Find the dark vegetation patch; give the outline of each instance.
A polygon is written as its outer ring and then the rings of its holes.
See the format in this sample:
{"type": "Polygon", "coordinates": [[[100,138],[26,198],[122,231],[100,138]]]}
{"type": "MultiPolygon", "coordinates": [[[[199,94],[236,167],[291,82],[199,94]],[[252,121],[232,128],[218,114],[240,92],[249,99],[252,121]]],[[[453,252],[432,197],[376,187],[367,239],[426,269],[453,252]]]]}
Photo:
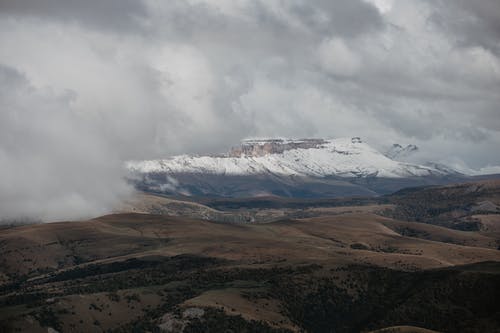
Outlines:
{"type": "Polygon", "coordinates": [[[33,313],[35,318],[36,318],[42,327],[52,327],[52,328],[57,330],[61,330],[61,323],[59,319],[56,314],[50,307],[44,306],[38,311],[33,313]]]}
{"type": "Polygon", "coordinates": [[[351,250],[352,249],[361,250],[370,250],[370,247],[368,245],[361,243],[354,243],[350,245],[351,250]]]}
{"type": "Polygon", "coordinates": [[[427,239],[431,236],[428,232],[410,227],[404,226],[398,226],[394,228],[395,231],[403,236],[410,237],[418,238],[427,239]]]}
{"type": "Polygon", "coordinates": [[[232,316],[225,314],[223,310],[220,309],[208,308],[202,318],[196,318],[190,321],[190,322],[185,328],[183,332],[186,333],[209,333],[230,332],[253,333],[288,333],[292,331],[285,329],[279,329],[270,327],[269,325],[262,321],[246,320],[240,315],[232,316]]]}
{"type": "MultiPolygon", "coordinates": [[[[348,277],[340,281],[334,271],[330,276],[314,274],[322,269],[318,267],[302,268],[298,270],[290,269],[246,270],[227,271],[224,280],[228,282],[242,279],[248,281],[266,281],[266,289],[253,292],[246,292],[243,296],[250,300],[258,298],[279,300],[284,307],[283,313],[306,332],[357,332],[405,324],[447,332],[488,332],[500,327],[500,305],[497,300],[500,296],[500,263],[486,263],[481,265],[417,272],[405,272],[375,267],[355,266],[338,269],[348,277]]],[[[262,323],[248,322],[237,316],[228,316],[218,310],[210,310],[202,319],[192,321],[187,327],[185,332],[262,332],[280,332],[262,323]]],[[[128,325],[127,329],[142,327],[155,331],[155,320],[163,313],[176,310],[175,302],[193,297],[202,291],[189,288],[189,292],[180,295],[177,301],[171,302],[137,321],[128,325]]],[[[206,275],[207,284],[203,289],[221,289],[225,284],[220,284],[220,275],[206,275]]]]}
{"type": "MultiPolygon", "coordinates": [[[[51,294],[54,283],[36,286],[42,290],[48,290],[46,294],[30,293],[29,288],[18,291],[17,303],[29,306],[33,309],[31,313],[43,326],[60,327],[60,317],[46,300],[66,294],[91,294],[104,291],[111,302],[127,302],[137,304],[144,302],[143,297],[136,293],[118,296],[118,290],[138,288],[155,292],[161,299],[159,306],[145,308],[138,319],[130,321],[126,317],[122,326],[114,328],[113,332],[158,332],[159,319],[166,313],[180,313],[180,304],[209,290],[220,290],[244,283],[247,287],[243,296],[249,300],[258,299],[278,300],[282,305],[283,314],[306,332],[357,332],[399,325],[410,325],[448,332],[488,332],[500,327],[500,263],[492,262],[453,268],[415,272],[406,272],[368,266],[353,266],[331,269],[316,265],[258,268],[234,267],[234,263],[220,262],[215,259],[192,256],[180,256],[152,260],[156,265],[140,263],[132,261],[119,269],[131,269],[98,275],[91,274],[108,270],[97,270],[93,266],[89,272],[81,271],[81,276],[73,279],[59,281],[60,292],[51,294]]],[[[284,332],[268,326],[262,322],[247,321],[239,316],[229,316],[216,309],[208,309],[201,319],[192,319],[184,332],[284,332]]]]}
{"type": "Polygon", "coordinates": [[[430,187],[405,189],[397,192],[387,197],[390,203],[395,204],[396,208],[392,211],[386,212],[386,215],[396,219],[434,224],[458,230],[469,231],[476,231],[480,230],[482,226],[480,222],[467,217],[476,214],[497,214],[500,212],[494,211],[483,211],[477,209],[477,204],[485,199],[493,197],[500,198],[500,189],[496,187],[489,187],[478,183],[480,184],[463,184],[447,187],[438,187],[434,186],[430,187]]]}
{"type": "Polygon", "coordinates": [[[90,264],[82,267],[78,267],[64,271],[47,279],[46,282],[53,282],[78,279],[106,274],[122,272],[132,270],[145,270],[154,268],[158,268],[164,272],[172,271],[173,272],[205,267],[214,265],[223,261],[218,259],[191,255],[180,255],[171,257],[156,257],[132,258],[124,261],[114,262],[107,264],[90,264]]]}
{"type": "MultiPolygon", "coordinates": [[[[235,282],[247,281],[249,285],[261,286],[273,282],[278,276],[291,277],[298,275],[307,275],[322,268],[317,265],[307,265],[296,267],[250,268],[217,269],[198,272],[182,277],[178,275],[170,282],[176,282],[175,286],[167,286],[161,290],[162,300],[161,306],[145,311],[144,315],[140,318],[116,328],[113,332],[143,332],[147,331],[158,332],[158,320],[166,313],[175,313],[180,311],[178,305],[191,298],[201,295],[205,291],[229,287],[235,282]]],[[[208,309],[202,321],[193,321],[191,325],[187,327],[185,332],[288,332],[284,330],[272,329],[262,322],[245,320],[240,316],[225,316],[220,310],[208,309]],[[253,326],[262,330],[252,330],[253,326]],[[207,325],[205,329],[200,331],[203,327],[207,325]]]]}
{"type": "MultiPolygon", "coordinates": [[[[308,332],[331,332],[333,327],[335,332],[355,332],[399,325],[410,325],[448,332],[488,332],[500,327],[500,305],[497,300],[500,295],[500,274],[485,273],[472,270],[452,269],[434,270],[410,273],[380,268],[349,267],[349,279],[345,282],[348,287],[356,291],[355,297],[330,277],[299,280],[276,280],[273,297],[280,299],[286,308],[287,314],[296,324],[302,327],[308,332]]],[[[500,265],[496,263],[497,270],[500,265]]]]}
{"type": "Polygon", "coordinates": [[[191,255],[180,255],[172,257],[154,257],[134,259],[106,264],[92,264],[65,271],[45,278],[32,281],[22,281],[15,285],[16,289],[8,288],[4,294],[0,294],[0,306],[9,306],[21,304],[27,304],[31,306],[36,306],[42,303],[44,299],[54,296],[60,296],[74,294],[87,294],[99,292],[112,292],[122,289],[164,284],[173,281],[188,279],[189,276],[201,276],[201,272],[210,267],[216,267],[226,262],[220,259],[191,255]],[[50,293],[42,292],[39,289],[53,289],[48,287],[56,282],[60,288],[50,293]],[[8,294],[14,290],[22,291],[8,294]]]}

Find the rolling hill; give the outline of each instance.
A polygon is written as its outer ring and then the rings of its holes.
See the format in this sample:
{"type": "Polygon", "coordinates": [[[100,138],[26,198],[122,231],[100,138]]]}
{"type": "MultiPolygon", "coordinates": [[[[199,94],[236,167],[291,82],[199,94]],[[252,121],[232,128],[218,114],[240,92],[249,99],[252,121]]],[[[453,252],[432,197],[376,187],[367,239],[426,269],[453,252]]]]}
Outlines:
{"type": "Polygon", "coordinates": [[[498,297],[500,283],[499,216],[496,208],[499,185],[496,181],[412,189],[381,198],[313,199],[307,200],[270,197],[250,200],[206,198],[195,202],[142,193],[120,208],[120,212],[90,220],[9,227],[0,230],[0,325],[4,331],[47,332],[48,328],[60,332],[144,332],[218,332],[229,330],[240,332],[366,332],[370,331],[395,332],[494,332],[500,327],[498,297]],[[475,230],[456,230],[449,224],[455,217],[479,219],[482,227],[475,230]],[[436,205],[450,208],[435,210],[436,205]]]}

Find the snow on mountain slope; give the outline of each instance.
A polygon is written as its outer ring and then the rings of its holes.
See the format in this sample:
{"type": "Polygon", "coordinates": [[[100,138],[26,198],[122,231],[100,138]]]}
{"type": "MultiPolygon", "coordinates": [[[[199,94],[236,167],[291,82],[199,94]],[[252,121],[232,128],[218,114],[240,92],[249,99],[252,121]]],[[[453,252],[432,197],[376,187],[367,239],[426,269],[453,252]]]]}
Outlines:
{"type": "Polygon", "coordinates": [[[160,160],[134,161],[127,162],[126,166],[130,171],[140,173],[153,173],[160,172],[170,174],[183,173],[229,175],[246,175],[269,174],[296,176],[324,177],[329,176],[352,177],[364,177],[373,176],[389,178],[414,177],[437,175],[445,175],[443,171],[436,168],[400,162],[391,159],[363,142],[358,138],[343,138],[330,140],[315,139],[293,140],[274,139],[268,140],[253,140],[244,142],[241,147],[232,150],[229,154],[222,156],[196,156],[182,155],[160,160]]]}

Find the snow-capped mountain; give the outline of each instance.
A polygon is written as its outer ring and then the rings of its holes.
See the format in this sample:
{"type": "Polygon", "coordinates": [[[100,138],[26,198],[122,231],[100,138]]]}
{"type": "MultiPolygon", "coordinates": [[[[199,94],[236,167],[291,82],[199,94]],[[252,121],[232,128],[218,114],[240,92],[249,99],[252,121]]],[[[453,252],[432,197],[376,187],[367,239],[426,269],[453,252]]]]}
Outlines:
{"type": "Polygon", "coordinates": [[[380,152],[358,138],[326,139],[258,139],[246,140],[223,155],[209,155],[203,156],[181,155],[158,160],[132,161],[125,164],[131,174],[130,179],[139,190],[176,195],[185,195],[231,197],[243,197],[269,195],[303,198],[319,197],[370,196],[391,193],[403,188],[427,185],[437,185],[472,180],[471,176],[466,175],[444,165],[432,163],[421,165],[400,161],[404,154],[410,154],[416,151],[416,146],[405,146],[395,145],[392,150],[393,155],[380,152]]]}
{"type": "MultiPolygon", "coordinates": [[[[247,140],[238,147],[234,148],[227,154],[219,156],[199,156],[181,155],[159,160],[131,161],[127,163],[127,168],[136,173],[201,174],[237,176],[270,174],[279,176],[322,177],[334,176],[347,178],[358,177],[404,178],[412,177],[443,176],[447,172],[442,168],[406,163],[395,160],[373,148],[359,138],[355,137],[328,140],[322,139],[302,139],[298,140],[282,139],[247,140]]],[[[400,147],[394,146],[393,155],[397,156],[403,151],[417,150],[416,146],[400,147]]]]}

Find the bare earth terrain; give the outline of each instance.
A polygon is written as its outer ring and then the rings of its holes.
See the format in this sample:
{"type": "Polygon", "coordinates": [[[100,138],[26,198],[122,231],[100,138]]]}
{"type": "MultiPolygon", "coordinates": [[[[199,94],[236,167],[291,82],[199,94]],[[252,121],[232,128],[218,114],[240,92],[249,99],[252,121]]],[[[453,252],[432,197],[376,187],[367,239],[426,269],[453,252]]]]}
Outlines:
{"type": "Polygon", "coordinates": [[[64,222],[8,227],[0,229],[0,332],[217,332],[457,332],[500,332],[500,181],[487,181],[476,183],[405,190],[386,197],[321,200],[291,200],[272,197],[246,200],[169,198],[143,193],[117,209],[117,213],[82,222],[64,222]]]}

